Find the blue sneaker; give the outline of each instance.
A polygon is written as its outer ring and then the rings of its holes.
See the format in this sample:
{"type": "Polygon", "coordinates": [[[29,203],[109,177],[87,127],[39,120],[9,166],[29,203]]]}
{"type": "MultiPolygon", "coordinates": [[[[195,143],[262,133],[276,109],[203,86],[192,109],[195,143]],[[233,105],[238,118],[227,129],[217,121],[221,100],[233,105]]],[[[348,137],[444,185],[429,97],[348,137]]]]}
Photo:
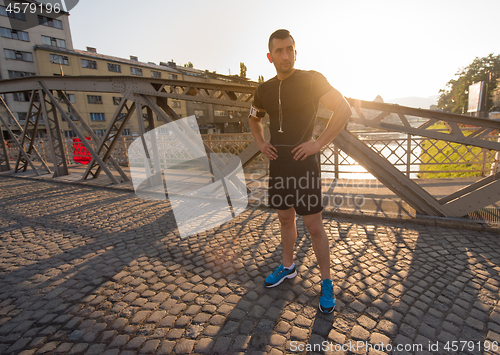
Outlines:
{"type": "Polygon", "coordinates": [[[336,300],[333,296],[333,284],[331,280],[330,279],[326,279],[321,281],[321,295],[319,303],[319,310],[323,313],[332,313],[335,307],[336,300]]]}
{"type": "Polygon", "coordinates": [[[273,272],[269,275],[267,277],[265,281],[265,286],[269,288],[277,286],[284,280],[288,278],[289,279],[294,278],[297,274],[297,272],[295,266],[291,269],[290,270],[284,269],[283,264],[280,264],[279,266],[275,268],[273,272]]]}

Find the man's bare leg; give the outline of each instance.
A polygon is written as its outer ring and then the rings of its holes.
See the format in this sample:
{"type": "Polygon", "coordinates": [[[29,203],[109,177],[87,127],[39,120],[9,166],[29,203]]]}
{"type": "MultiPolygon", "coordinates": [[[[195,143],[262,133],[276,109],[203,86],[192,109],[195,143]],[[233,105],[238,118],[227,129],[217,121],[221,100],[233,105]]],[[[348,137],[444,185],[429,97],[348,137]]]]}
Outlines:
{"type": "Polygon", "coordinates": [[[330,279],[330,249],[328,237],[325,231],[323,224],[322,216],[322,212],[320,212],[315,214],[302,216],[305,225],[311,236],[312,245],[314,250],[321,273],[321,279],[330,279]]]}
{"type": "Polygon", "coordinates": [[[293,207],[286,210],[277,210],[278,215],[281,226],[281,241],[283,252],[282,258],[282,262],[284,267],[289,267],[293,264],[294,254],[294,248],[297,237],[296,222],[296,215],[295,210],[293,207]]]}

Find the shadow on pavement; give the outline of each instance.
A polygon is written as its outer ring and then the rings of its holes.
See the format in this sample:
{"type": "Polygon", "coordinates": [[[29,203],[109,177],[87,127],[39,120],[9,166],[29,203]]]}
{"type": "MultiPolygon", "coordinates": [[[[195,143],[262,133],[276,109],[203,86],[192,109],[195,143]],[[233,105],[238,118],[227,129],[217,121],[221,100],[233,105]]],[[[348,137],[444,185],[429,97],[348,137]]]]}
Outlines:
{"type": "MultiPolygon", "coordinates": [[[[263,286],[264,278],[282,261],[277,215],[266,210],[249,208],[235,219],[217,228],[184,239],[180,239],[169,203],[137,199],[133,193],[4,178],[0,184],[0,353],[18,353],[24,350],[43,353],[86,353],[90,354],[140,352],[161,354],[178,353],[204,353],[213,354],[290,352],[293,345],[342,345],[357,341],[375,344],[421,344],[424,348],[437,342],[496,340],[500,337],[499,285],[500,259],[498,238],[489,233],[414,225],[403,225],[333,218],[325,214],[324,223],[331,242],[332,267],[337,305],[333,315],[323,315],[317,311],[320,275],[310,241],[300,217],[297,224],[296,262],[300,275],[270,290],[263,286]]],[[[327,354],[336,352],[317,347],[308,353],[327,354]]],[[[478,353],[477,348],[465,353],[478,353]]]]}

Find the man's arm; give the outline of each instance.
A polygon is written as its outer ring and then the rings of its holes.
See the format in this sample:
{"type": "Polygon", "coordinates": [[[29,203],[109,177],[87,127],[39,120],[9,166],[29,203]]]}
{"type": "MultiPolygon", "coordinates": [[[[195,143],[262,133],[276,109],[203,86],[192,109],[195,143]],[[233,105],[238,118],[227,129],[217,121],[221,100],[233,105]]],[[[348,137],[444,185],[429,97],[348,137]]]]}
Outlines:
{"type": "Polygon", "coordinates": [[[271,143],[266,141],[264,135],[264,129],[262,123],[262,117],[257,117],[253,115],[249,115],[249,123],[251,131],[262,154],[271,160],[277,159],[277,151],[275,147],[271,143]]]}
{"type": "Polygon", "coordinates": [[[352,113],[350,106],[343,96],[336,90],[333,88],[320,98],[320,102],[328,109],[334,113],[331,116],[327,126],[320,136],[315,140],[308,141],[299,145],[292,150],[292,153],[295,153],[294,158],[296,160],[304,160],[309,156],[318,153],[322,147],[329,143],[340,133],[350,117],[352,113]]]}
{"type": "Polygon", "coordinates": [[[320,144],[321,148],[332,141],[342,130],[352,113],[350,106],[343,96],[336,90],[332,89],[320,98],[320,102],[328,109],[333,112],[326,128],[316,140],[320,144]]]}

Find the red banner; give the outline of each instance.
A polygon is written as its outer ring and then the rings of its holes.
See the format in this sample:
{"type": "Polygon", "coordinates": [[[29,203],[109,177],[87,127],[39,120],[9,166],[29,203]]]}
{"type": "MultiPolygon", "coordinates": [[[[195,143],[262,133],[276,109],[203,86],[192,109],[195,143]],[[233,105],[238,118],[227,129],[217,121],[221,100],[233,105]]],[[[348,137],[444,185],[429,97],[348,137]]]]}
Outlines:
{"type": "MultiPolygon", "coordinates": [[[[79,138],[73,138],[74,158],[73,157],[74,162],[86,165],[87,164],[89,164],[92,158],[91,154],[88,151],[79,138]]],[[[84,137],[90,142],[91,138],[92,137],[84,137]]]]}

